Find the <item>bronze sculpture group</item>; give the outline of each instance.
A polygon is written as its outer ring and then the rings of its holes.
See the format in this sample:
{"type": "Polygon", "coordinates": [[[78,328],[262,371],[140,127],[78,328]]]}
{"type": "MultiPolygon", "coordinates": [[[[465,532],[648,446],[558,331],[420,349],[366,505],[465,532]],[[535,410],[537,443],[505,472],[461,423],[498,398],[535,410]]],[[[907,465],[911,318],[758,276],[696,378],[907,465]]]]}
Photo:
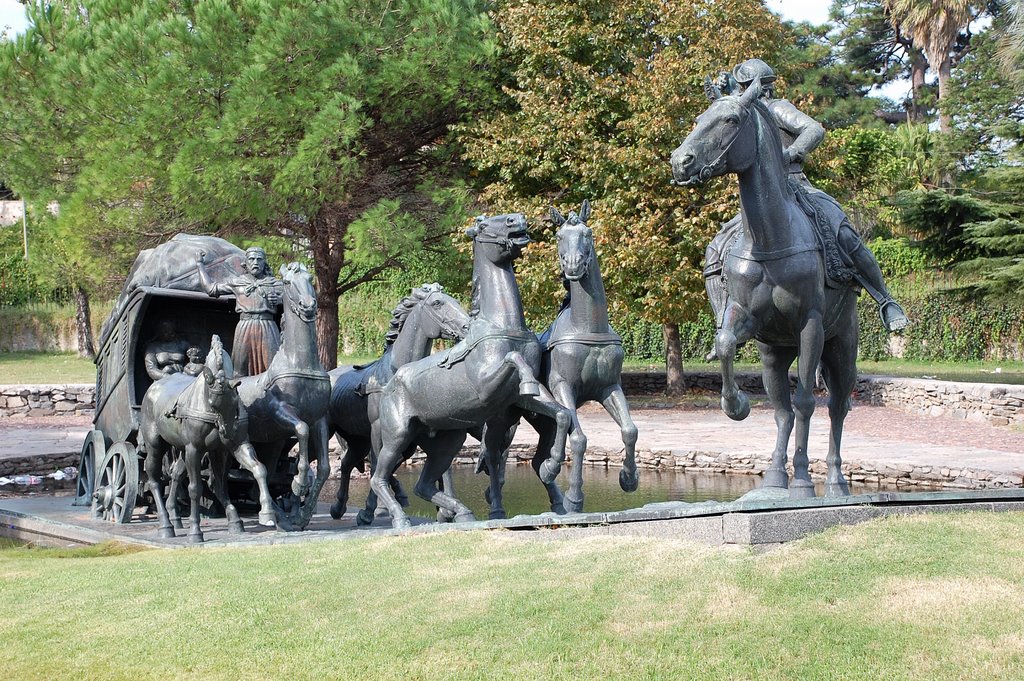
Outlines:
{"type": "MultiPolygon", "coordinates": [[[[555,321],[539,337],[527,328],[513,265],[529,242],[525,215],[479,216],[466,234],[473,240],[472,310],[468,313],[436,283],[417,288],[396,307],[383,356],[369,365],[325,371],[319,362],[314,328],[317,306],[310,275],[300,263],[286,264],[274,278],[262,249],[222,249],[208,262],[209,238],[175,237],[195,250],[193,273],[140,257],[142,286],[171,279],[213,297],[233,296],[237,320],[230,357],[215,334],[204,362],[197,346],[176,335],[173,319],[161,321],[146,348],[145,370],[151,380],[139,416],[139,443],[162,537],[175,536],[177,481],[187,471],[192,541],[203,541],[199,525],[200,472],[207,456],[211,491],[224,507],[233,532],[243,527],[224,485],[227,452],[252,474],[259,489],[260,522],[294,530],[307,527],[330,469],[327,444],[332,433],[347,445],[339,491],[330,515],[339,519],[347,512],[349,473],[370,461],[370,496],[356,521],[368,525],[380,500],[397,528],[408,527],[405,494],[393,473],[418,448],[427,455],[414,492],[439,508],[439,519],[461,521],[474,519],[445,475],[469,434],[481,440],[480,469],[489,473],[489,518],[505,518],[502,496],[507,449],[520,418],[526,418],[540,436],[533,466],[556,513],[583,511],[582,461],[588,444],[575,412],[586,401],[599,401],[620,427],[625,451],[619,484],[625,492],[637,489],[636,429],[621,387],[622,342],[611,326],[586,200],[578,212],[551,210],[566,297],[555,321]],[[272,501],[266,477],[297,442],[298,453],[288,491],[272,501]],[[556,483],[569,445],[574,463],[566,493],[556,483]],[[435,339],[458,341],[453,347],[431,355],[435,339]],[[165,467],[171,471],[171,493],[164,503],[165,467]]],[[[904,327],[908,320],[888,292],[877,264],[833,199],[808,183],[801,162],[825,134],[819,124],[773,93],[774,72],[756,58],[704,85],[711,104],[670,159],[674,183],[688,185],[731,172],[739,177],[741,214],[729,221],[707,249],[706,288],[717,322],[714,351],[722,366],[722,409],[736,421],[750,414],[749,398],[735,386],[734,359],[738,346],[754,339],[763,358],[765,387],[775,411],[779,434],[763,486],[790,490],[792,497],[814,496],[807,455],[809,421],[816,405],[812,389],[819,364],[828,389],[831,425],[826,494],[849,494],[841,469],[841,434],[856,376],[858,287],[877,299],[881,317],[890,331],[904,327]],[[792,483],[785,468],[793,427],[797,430],[792,483]],[[788,371],[798,361],[796,395],[790,395],[788,371]]]]}

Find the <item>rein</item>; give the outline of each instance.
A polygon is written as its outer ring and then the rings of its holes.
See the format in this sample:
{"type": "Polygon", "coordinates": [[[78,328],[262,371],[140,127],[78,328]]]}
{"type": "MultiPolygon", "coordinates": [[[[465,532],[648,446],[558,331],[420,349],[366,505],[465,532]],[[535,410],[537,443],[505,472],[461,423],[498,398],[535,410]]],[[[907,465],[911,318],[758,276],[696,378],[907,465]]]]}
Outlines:
{"type": "Polygon", "coordinates": [[[450,368],[455,364],[465,359],[467,355],[482,342],[490,340],[504,340],[524,342],[538,342],[536,335],[528,331],[527,332],[517,333],[511,332],[486,334],[470,341],[464,347],[460,349],[456,346],[449,351],[447,356],[439,362],[439,366],[446,369],[450,368]],[[457,353],[455,351],[459,349],[457,353]]]}

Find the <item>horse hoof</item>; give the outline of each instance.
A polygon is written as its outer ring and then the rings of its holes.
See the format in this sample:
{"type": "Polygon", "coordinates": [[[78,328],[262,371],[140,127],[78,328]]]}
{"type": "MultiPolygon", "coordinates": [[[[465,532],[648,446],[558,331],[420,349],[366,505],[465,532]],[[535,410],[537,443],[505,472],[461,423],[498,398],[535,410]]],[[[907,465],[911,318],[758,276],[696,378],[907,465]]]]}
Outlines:
{"type": "Polygon", "coordinates": [[[840,482],[832,483],[827,483],[825,487],[825,497],[849,496],[850,494],[849,486],[845,480],[841,480],[840,482]]]}
{"type": "Polygon", "coordinates": [[[455,523],[475,522],[476,519],[473,513],[467,509],[455,515],[454,520],[455,523]]]}
{"type": "Polygon", "coordinates": [[[558,515],[565,515],[567,512],[565,506],[561,503],[556,503],[551,505],[551,512],[552,512],[558,515]]]}
{"type": "Polygon", "coordinates": [[[582,496],[578,499],[574,499],[567,495],[563,501],[565,510],[569,513],[581,513],[583,510],[583,506],[584,500],[582,496]]]}
{"type": "Polygon", "coordinates": [[[540,396],[540,384],[535,381],[524,381],[520,383],[519,392],[521,396],[540,396]]]}
{"type": "Polygon", "coordinates": [[[627,493],[637,491],[639,480],[638,471],[634,470],[631,472],[624,468],[620,470],[619,479],[620,488],[627,493]]]}
{"type": "Polygon", "coordinates": [[[363,527],[371,525],[373,522],[374,518],[373,514],[369,513],[364,509],[358,512],[356,518],[357,526],[363,526],[363,527]]]}
{"type": "Polygon", "coordinates": [[[815,497],[815,491],[813,483],[808,480],[794,479],[790,488],[790,499],[807,499],[815,497]]]}
{"type": "Polygon", "coordinates": [[[239,534],[244,533],[244,524],[240,521],[229,523],[229,534],[239,534]]]}
{"type": "Polygon", "coordinates": [[[263,511],[259,511],[258,520],[259,525],[267,527],[273,527],[276,523],[276,516],[274,512],[270,510],[263,511]]]}
{"type": "Polygon", "coordinates": [[[333,519],[337,520],[341,518],[344,514],[344,509],[341,508],[339,504],[333,504],[330,509],[330,515],[333,519]]]}
{"type": "Polygon", "coordinates": [[[170,527],[162,527],[158,529],[158,537],[164,539],[174,538],[175,536],[174,528],[170,527]]]}
{"type": "Polygon", "coordinates": [[[499,520],[507,518],[507,513],[503,508],[498,510],[491,510],[488,515],[488,520],[499,520]]]}
{"type": "Polygon", "coordinates": [[[750,411],[750,401],[746,394],[741,391],[737,394],[735,399],[731,401],[724,397],[721,400],[721,406],[724,413],[732,420],[739,421],[746,419],[749,415],[750,411]]]}
{"type": "Polygon", "coordinates": [[[439,509],[436,515],[436,519],[438,523],[450,523],[454,521],[455,517],[454,513],[446,509],[439,509]]]}
{"type": "Polygon", "coordinates": [[[557,477],[560,471],[561,465],[549,457],[541,463],[539,471],[539,477],[544,484],[552,484],[557,477]]]}
{"type": "Polygon", "coordinates": [[[769,469],[765,471],[762,486],[764,488],[788,489],[789,485],[788,473],[784,470],[776,469],[769,469]]]}
{"type": "Polygon", "coordinates": [[[193,544],[198,544],[204,542],[204,536],[202,532],[193,532],[188,535],[187,539],[188,543],[193,544]]]}
{"type": "Polygon", "coordinates": [[[404,517],[392,518],[392,524],[393,528],[399,530],[403,530],[411,528],[412,524],[408,518],[403,516],[404,517]]]}

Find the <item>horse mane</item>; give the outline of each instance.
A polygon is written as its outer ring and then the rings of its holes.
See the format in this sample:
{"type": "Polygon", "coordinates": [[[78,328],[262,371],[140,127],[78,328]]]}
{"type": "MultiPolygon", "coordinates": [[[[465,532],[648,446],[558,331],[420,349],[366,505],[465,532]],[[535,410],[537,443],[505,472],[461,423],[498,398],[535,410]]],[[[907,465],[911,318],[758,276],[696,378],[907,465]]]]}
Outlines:
{"type": "Polygon", "coordinates": [[[393,311],[389,328],[385,336],[385,351],[393,345],[403,328],[406,321],[412,310],[431,294],[443,291],[443,287],[437,283],[432,283],[413,288],[410,295],[402,299],[393,311]]]}
{"type": "Polygon", "coordinates": [[[781,133],[774,116],[761,98],[754,101],[753,107],[759,119],[758,125],[761,130],[773,140],[769,146],[776,151],[773,155],[773,160],[778,168],[777,177],[784,179],[781,183],[784,194],[792,198],[792,191],[785,180],[790,175],[784,163],[783,144],[781,133]]]}

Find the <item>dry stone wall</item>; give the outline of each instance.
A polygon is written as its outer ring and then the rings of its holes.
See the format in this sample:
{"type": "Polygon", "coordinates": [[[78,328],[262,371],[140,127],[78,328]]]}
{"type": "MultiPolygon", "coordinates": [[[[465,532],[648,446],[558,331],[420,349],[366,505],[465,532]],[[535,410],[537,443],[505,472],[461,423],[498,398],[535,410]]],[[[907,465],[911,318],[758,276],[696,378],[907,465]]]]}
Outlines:
{"type": "Polygon", "coordinates": [[[69,384],[67,385],[0,385],[0,417],[23,415],[31,417],[61,415],[93,415],[95,407],[95,385],[69,384]]]}

